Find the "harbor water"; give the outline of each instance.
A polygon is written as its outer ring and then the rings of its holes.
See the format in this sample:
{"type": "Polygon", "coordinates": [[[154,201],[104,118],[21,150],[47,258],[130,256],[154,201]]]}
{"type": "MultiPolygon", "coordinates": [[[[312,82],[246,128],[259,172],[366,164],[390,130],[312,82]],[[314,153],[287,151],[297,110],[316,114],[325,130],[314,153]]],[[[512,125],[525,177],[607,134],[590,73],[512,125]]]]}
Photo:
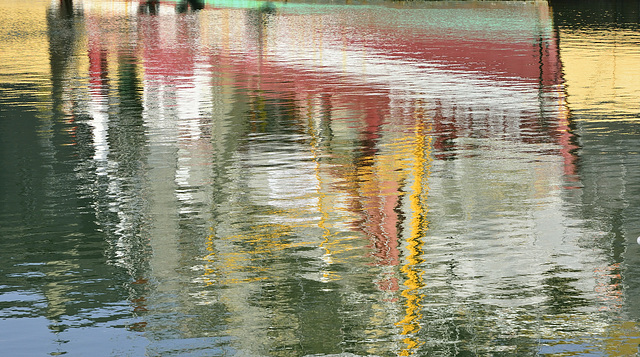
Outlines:
{"type": "Polygon", "coordinates": [[[636,356],[640,342],[640,89],[640,1],[420,1],[296,0],[271,2],[246,0],[133,1],[115,0],[0,0],[0,356],[636,356]]]}

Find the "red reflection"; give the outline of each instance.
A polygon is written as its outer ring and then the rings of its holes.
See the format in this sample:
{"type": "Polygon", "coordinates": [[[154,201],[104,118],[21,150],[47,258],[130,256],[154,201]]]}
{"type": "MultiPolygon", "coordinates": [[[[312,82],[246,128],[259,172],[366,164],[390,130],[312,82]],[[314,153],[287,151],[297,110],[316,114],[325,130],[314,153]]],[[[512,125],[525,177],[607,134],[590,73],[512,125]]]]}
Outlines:
{"type": "Polygon", "coordinates": [[[196,52],[194,48],[198,36],[197,27],[190,18],[180,16],[173,20],[172,26],[168,27],[165,19],[155,16],[140,15],[139,20],[141,25],[140,40],[143,47],[143,56],[145,75],[149,78],[162,78],[173,81],[193,76],[196,52]]]}
{"type": "Polygon", "coordinates": [[[128,325],[127,327],[130,331],[143,332],[144,332],[146,328],[148,323],[146,322],[139,322],[128,325]]]}
{"type": "MultiPolygon", "coordinates": [[[[339,120],[339,110],[350,112],[359,135],[353,137],[355,152],[352,165],[335,174],[350,181],[351,210],[360,216],[352,226],[369,238],[376,266],[398,266],[400,258],[399,238],[401,193],[405,184],[390,163],[377,161],[386,124],[394,120],[410,126],[417,119],[407,114],[399,118],[392,114],[399,102],[411,109],[417,97],[429,104],[423,120],[430,122],[434,159],[455,159],[459,137],[506,138],[528,144],[557,143],[557,154],[563,158],[565,176],[577,181],[575,150],[563,86],[561,64],[556,33],[552,31],[548,7],[541,3],[519,13],[531,27],[513,29],[525,33],[503,35],[503,28],[469,31],[461,24],[449,37],[426,23],[401,30],[373,16],[356,18],[358,31],[353,31],[351,20],[337,19],[338,25],[313,28],[318,43],[334,44],[333,54],[365,63],[371,55],[385,67],[415,71],[404,73],[382,73],[359,77],[347,66],[334,66],[329,53],[323,54],[323,46],[300,45],[310,52],[300,55],[288,46],[295,33],[306,33],[312,21],[288,21],[299,15],[289,14],[270,20],[289,31],[277,33],[269,27],[265,16],[252,22],[249,13],[256,10],[216,10],[221,20],[213,28],[237,26],[246,38],[234,39],[230,30],[219,37],[204,37],[207,30],[198,17],[180,16],[165,18],[142,13],[137,16],[145,77],[167,82],[193,82],[198,62],[210,64],[206,73],[212,77],[224,72],[227,85],[269,99],[294,99],[300,107],[306,107],[308,98],[322,98],[324,108],[331,108],[333,120],[339,120]],[[519,95],[534,103],[517,110],[499,107],[501,98],[493,90],[501,90],[504,96],[519,95]],[[457,99],[455,90],[431,78],[433,72],[418,72],[425,64],[436,65],[443,80],[451,80],[450,86],[460,85],[459,91],[470,91],[457,99]],[[426,76],[437,89],[411,87],[413,83],[422,83],[416,74],[426,76]],[[485,90],[487,99],[473,95],[473,90],[485,90]],[[236,52],[227,49],[235,39],[236,52]],[[337,33],[349,33],[337,40],[337,33]],[[233,14],[234,21],[224,18],[233,14]],[[491,100],[499,103],[495,109],[491,100]]],[[[88,17],[91,84],[97,87],[103,83],[106,70],[106,49],[101,46],[102,33],[98,17],[88,17]]],[[[380,290],[398,290],[398,279],[391,277],[377,283],[380,290]]],[[[509,6],[490,4],[484,10],[491,11],[490,6],[509,6]]]]}
{"type": "Polygon", "coordinates": [[[595,292],[599,301],[603,305],[598,309],[602,311],[617,310],[621,309],[624,297],[621,284],[622,280],[622,275],[620,263],[615,263],[601,268],[596,268],[594,272],[596,279],[596,283],[595,292]]]}

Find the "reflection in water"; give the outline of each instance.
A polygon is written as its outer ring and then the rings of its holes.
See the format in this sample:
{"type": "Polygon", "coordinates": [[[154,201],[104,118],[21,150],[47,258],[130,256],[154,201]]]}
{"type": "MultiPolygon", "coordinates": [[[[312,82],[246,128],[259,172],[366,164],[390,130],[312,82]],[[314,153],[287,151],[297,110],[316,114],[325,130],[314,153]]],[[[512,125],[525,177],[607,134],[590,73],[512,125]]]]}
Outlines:
{"type": "Polygon", "coordinates": [[[576,4],[561,1],[556,5],[562,56],[567,84],[568,102],[572,109],[575,132],[578,136],[582,193],[574,199],[580,207],[576,214],[587,219],[588,225],[594,232],[590,239],[591,245],[603,250],[607,259],[593,269],[596,282],[595,291],[601,310],[613,313],[618,317],[606,327],[604,343],[607,355],[618,356],[636,355],[640,340],[638,330],[638,306],[635,298],[638,294],[637,254],[639,246],[635,243],[640,227],[637,222],[638,207],[634,199],[638,193],[637,153],[638,149],[637,122],[640,118],[639,94],[640,70],[636,64],[640,56],[638,42],[640,31],[640,3],[636,1],[624,2],[611,1],[600,4],[576,4]],[[579,23],[571,18],[585,19],[579,23]]]}
{"type": "MultiPolygon", "coordinates": [[[[33,45],[32,59],[15,56],[26,65],[0,68],[2,154],[0,226],[6,247],[1,267],[7,278],[0,288],[0,310],[8,353],[86,354],[98,347],[115,355],[199,355],[302,356],[352,353],[358,355],[633,355],[639,342],[636,272],[636,217],[635,122],[637,118],[637,23],[627,17],[599,18],[597,9],[559,2],[551,13],[548,2],[450,2],[346,4],[191,1],[169,2],[68,1],[23,5],[47,10],[43,23],[33,19],[34,33],[16,33],[8,24],[0,27],[2,53],[16,53],[23,48],[14,36],[49,45],[44,51],[33,45]],[[597,16],[577,25],[578,13],[597,16]],[[38,337],[32,345],[17,333],[38,337]]],[[[27,17],[16,5],[9,10],[27,17]]]]}
{"type": "Polygon", "coordinates": [[[188,11],[189,10],[203,10],[205,5],[203,0],[182,0],[176,7],[176,11],[180,13],[183,13],[188,11]]]}

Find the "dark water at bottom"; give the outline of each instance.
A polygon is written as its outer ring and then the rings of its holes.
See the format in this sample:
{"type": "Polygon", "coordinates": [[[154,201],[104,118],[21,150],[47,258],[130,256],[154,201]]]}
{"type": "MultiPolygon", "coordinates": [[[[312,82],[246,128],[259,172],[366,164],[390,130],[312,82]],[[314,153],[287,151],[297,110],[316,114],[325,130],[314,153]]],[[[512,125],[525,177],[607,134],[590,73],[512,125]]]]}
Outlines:
{"type": "Polygon", "coordinates": [[[207,1],[198,12],[190,4],[101,1],[23,2],[9,0],[0,4],[0,330],[1,353],[10,356],[62,355],[81,356],[530,356],[634,356],[640,343],[640,245],[635,241],[640,234],[640,99],[640,35],[638,2],[602,2],[591,4],[532,2],[389,2],[359,3],[207,1]]]}

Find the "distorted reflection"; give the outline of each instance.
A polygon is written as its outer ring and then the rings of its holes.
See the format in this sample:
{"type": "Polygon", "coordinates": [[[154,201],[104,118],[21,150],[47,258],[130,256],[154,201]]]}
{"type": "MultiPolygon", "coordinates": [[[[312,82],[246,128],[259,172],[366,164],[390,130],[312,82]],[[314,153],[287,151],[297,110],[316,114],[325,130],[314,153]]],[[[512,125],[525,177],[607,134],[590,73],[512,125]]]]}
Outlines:
{"type": "Polygon", "coordinates": [[[634,65],[639,55],[637,11],[627,7],[600,12],[598,6],[546,2],[376,2],[364,4],[206,0],[153,1],[65,0],[4,6],[34,28],[32,33],[15,32],[9,19],[0,26],[0,60],[15,56],[17,63],[0,69],[0,129],[2,154],[0,225],[8,256],[0,265],[7,278],[0,288],[0,316],[22,333],[39,337],[32,346],[15,334],[0,340],[10,353],[88,354],[97,348],[113,355],[214,355],[285,356],[356,355],[366,356],[634,354],[640,339],[637,268],[639,222],[640,172],[636,171],[639,69],[634,65]],[[578,14],[592,14],[588,21],[578,23],[578,14]],[[37,9],[46,9],[46,18],[36,18],[37,9]],[[31,59],[16,55],[27,48],[31,59]]]}

